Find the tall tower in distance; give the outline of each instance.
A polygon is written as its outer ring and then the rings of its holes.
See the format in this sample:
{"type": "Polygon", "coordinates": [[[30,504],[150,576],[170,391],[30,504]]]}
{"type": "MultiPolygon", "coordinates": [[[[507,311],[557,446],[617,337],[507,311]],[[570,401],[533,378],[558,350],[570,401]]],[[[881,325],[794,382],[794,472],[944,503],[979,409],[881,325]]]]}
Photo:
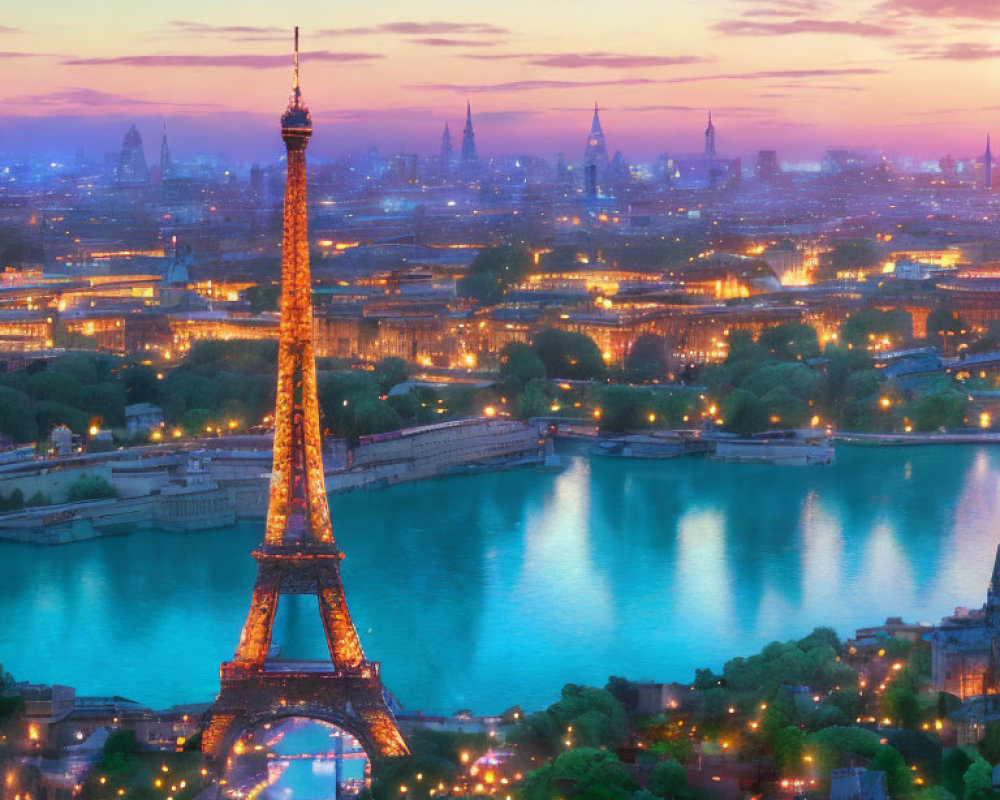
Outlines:
{"type": "Polygon", "coordinates": [[[707,158],[716,158],[716,132],[712,117],[711,111],[708,112],[708,122],[705,134],[704,156],[707,158]]]}
{"type": "Polygon", "coordinates": [[[378,664],[367,660],[346,604],[340,571],[341,553],[332,532],[323,468],[313,335],[312,290],[307,227],[305,151],[312,132],[311,117],[299,91],[298,32],[296,27],[292,96],[280,124],[287,155],[287,172],[284,203],[279,340],[273,459],[264,542],[252,553],[259,566],[250,608],[232,661],[221,664],[221,689],[209,712],[209,725],[203,734],[202,748],[214,766],[221,766],[242,736],[266,724],[294,715],[332,723],[357,739],[370,759],[403,755],[408,751],[383,692],[378,664]],[[308,661],[283,659],[272,650],[273,625],[281,597],[293,594],[316,595],[329,658],[308,661]]]}
{"type": "Polygon", "coordinates": [[[597,196],[599,183],[607,169],[609,163],[605,138],[599,117],[599,108],[597,103],[595,102],[591,129],[587,138],[583,160],[585,192],[586,196],[592,198],[597,196]]]}
{"type": "Polygon", "coordinates": [[[172,161],[166,133],[166,125],[164,125],[161,143],[159,166],[159,175],[161,181],[171,177],[173,172],[172,161]]]}
{"type": "Polygon", "coordinates": [[[991,151],[991,137],[988,133],[986,143],[986,150],[984,156],[984,186],[987,191],[991,191],[993,186],[993,159],[991,151]]]}
{"type": "Polygon", "coordinates": [[[440,149],[440,174],[444,177],[449,174],[451,165],[454,156],[453,141],[447,121],[442,135],[440,149]]]}
{"type": "Polygon", "coordinates": [[[478,163],[478,159],[475,142],[475,138],[471,116],[471,103],[467,100],[467,115],[465,125],[463,129],[461,149],[461,160],[464,167],[469,168],[475,167],[478,163]]]}
{"type": "Polygon", "coordinates": [[[115,177],[118,183],[134,184],[139,183],[147,183],[149,179],[149,171],[144,152],[143,144],[141,135],[133,123],[126,134],[124,138],[115,177]]]}

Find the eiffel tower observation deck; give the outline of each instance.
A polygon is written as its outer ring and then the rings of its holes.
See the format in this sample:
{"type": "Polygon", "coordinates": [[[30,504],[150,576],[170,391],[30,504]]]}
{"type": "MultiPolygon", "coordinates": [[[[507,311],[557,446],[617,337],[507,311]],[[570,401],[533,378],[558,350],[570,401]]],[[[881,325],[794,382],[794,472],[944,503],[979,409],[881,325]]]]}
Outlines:
{"type": "Polygon", "coordinates": [[[309,253],[308,249],[305,152],[312,132],[311,115],[300,94],[298,32],[296,27],[292,95],[280,122],[287,153],[287,174],[285,191],[281,305],[273,464],[264,541],[253,554],[259,566],[250,607],[233,659],[221,665],[221,690],[211,708],[201,747],[216,765],[222,765],[242,735],[262,725],[288,717],[305,717],[334,724],[357,739],[371,760],[406,754],[406,747],[384,695],[378,664],[367,660],[346,604],[340,573],[342,554],[334,540],[323,472],[313,336],[309,253]],[[287,661],[271,658],[274,621],[280,597],[291,594],[316,594],[330,658],[319,661],[287,661]]]}

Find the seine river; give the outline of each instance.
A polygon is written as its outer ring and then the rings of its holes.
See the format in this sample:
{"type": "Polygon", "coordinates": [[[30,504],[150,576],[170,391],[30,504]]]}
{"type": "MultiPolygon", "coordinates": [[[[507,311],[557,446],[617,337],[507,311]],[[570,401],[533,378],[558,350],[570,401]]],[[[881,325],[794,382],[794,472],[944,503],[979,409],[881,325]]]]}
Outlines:
{"type": "MultiPolygon", "coordinates": [[[[525,470],[451,478],[331,498],[336,533],[346,554],[343,570],[350,608],[369,657],[382,661],[384,681],[405,707],[446,714],[465,707],[479,713],[498,712],[516,703],[533,710],[552,702],[567,681],[603,685],[610,673],[636,679],[689,680],[698,666],[720,667],[728,657],[751,654],[769,641],[803,636],[819,624],[833,625],[842,636],[896,614],[912,621],[934,621],[961,605],[982,605],[1000,533],[1000,447],[944,446],[912,448],[840,447],[836,466],[799,468],[713,463],[698,459],[654,462],[574,457],[559,475],[525,470]]],[[[148,532],[50,548],[0,543],[0,663],[18,679],[74,685],[81,694],[117,694],[158,707],[210,699],[218,687],[218,664],[231,656],[249,603],[256,568],[249,552],[262,536],[262,523],[242,523],[230,529],[187,535],[148,532]]],[[[279,607],[277,638],[289,658],[323,653],[314,599],[297,597],[279,607]]]]}

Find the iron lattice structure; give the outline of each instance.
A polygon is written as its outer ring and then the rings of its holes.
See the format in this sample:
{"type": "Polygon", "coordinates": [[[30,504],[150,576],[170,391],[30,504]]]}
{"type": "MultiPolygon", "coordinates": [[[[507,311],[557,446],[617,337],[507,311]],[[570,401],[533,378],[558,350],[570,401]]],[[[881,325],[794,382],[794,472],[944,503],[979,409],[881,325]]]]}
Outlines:
{"type": "Polygon", "coordinates": [[[296,28],[293,91],[290,103],[280,122],[288,157],[284,212],[281,309],[273,464],[264,543],[253,553],[259,567],[251,604],[233,660],[221,665],[221,691],[211,707],[201,749],[215,761],[222,761],[245,731],[284,717],[303,716],[330,722],[356,737],[371,758],[401,756],[408,751],[384,696],[377,663],[367,661],[348,610],[340,573],[341,554],[333,536],[323,470],[312,322],[311,283],[307,229],[305,150],[312,132],[310,113],[302,100],[298,80],[298,32],[296,28]],[[282,594],[316,594],[328,648],[330,661],[283,661],[269,658],[276,610],[282,594]]]}

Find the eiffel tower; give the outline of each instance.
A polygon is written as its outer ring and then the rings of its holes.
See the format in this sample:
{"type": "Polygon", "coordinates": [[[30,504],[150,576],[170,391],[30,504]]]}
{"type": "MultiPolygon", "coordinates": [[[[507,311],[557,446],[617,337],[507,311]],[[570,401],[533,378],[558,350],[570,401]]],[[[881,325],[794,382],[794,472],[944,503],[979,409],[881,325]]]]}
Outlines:
{"type": "Polygon", "coordinates": [[[311,116],[302,99],[299,84],[298,31],[296,27],[292,97],[280,125],[287,152],[277,390],[273,463],[265,539],[253,554],[259,566],[250,608],[232,661],[221,664],[221,690],[210,709],[201,748],[215,766],[221,767],[241,735],[267,723],[289,717],[305,717],[332,723],[356,738],[371,760],[407,754],[407,749],[383,694],[378,663],[367,661],[347,607],[339,569],[343,556],[333,537],[323,471],[312,325],[311,286],[307,230],[305,151],[312,132],[311,116]],[[316,594],[329,651],[329,661],[285,661],[269,658],[275,616],[280,596],[291,594],[316,594]]]}

